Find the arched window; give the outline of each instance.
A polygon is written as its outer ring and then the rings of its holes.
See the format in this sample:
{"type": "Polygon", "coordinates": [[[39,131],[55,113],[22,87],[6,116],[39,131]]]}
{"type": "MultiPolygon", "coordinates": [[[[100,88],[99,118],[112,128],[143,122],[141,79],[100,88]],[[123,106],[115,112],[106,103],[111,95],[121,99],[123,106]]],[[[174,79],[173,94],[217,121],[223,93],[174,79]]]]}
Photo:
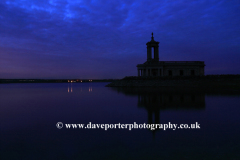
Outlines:
{"type": "Polygon", "coordinates": [[[155,58],[154,55],[154,47],[151,47],[151,58],[154,59],[155,58]]]}

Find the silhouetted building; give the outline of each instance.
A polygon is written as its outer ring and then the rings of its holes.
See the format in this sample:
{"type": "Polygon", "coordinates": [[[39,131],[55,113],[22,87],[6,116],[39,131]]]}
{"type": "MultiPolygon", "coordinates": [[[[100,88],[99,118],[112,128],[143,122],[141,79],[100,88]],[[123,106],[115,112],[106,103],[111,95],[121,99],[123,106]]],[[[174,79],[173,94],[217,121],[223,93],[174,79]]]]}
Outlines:
{"type": "Polygon", "coordinates": [[[150,41],[146,43],[147,47],[147,60],[145,63],[137,65],[138,72],[138,76],[193,76],[197,76],[204,75],[204,65],[205,67],[204,61],[159,61],[159,42],[155,41],[152,33],[151,41],[150,41]]]}

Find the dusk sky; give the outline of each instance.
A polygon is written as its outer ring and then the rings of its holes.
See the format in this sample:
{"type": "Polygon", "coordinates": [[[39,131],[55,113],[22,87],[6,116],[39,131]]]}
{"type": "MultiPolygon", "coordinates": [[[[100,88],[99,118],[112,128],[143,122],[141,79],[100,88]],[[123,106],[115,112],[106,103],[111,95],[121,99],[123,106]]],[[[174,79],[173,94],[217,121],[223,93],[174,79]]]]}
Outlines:
{"type": "Polygon", "coordinates": [[[156,1],[144,0],[33,0],[0,0],[0,78],[93,78],[120,78],[137,75],[137,69],[136,65],[144,63],[147,58],[147,54],[146,43],[151,40],[151,33],[154,32],[154,39],[160,42],[159,47],[159,61],[205,61],[205,74],[240,74],[240,0],[160,0],[156,1]]]}

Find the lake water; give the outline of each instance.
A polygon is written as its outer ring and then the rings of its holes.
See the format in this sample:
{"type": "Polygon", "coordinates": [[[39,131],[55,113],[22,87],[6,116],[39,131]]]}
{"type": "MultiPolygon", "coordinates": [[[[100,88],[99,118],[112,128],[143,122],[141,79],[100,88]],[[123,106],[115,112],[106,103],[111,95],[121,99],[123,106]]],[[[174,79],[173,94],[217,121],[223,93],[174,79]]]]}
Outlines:
{"type": "Polygon", "coordinates": [[[190,91],[170,89],[142,88],[113,88],[103,87],[108,83],[34,83],[19,84],[0,84],[0,127],[1,131],[0,140],[0,150],[1,160],[8,159],[79,159],[87,160],[92,159],[194,159],[240,159],[240,95],[235,93],[215,92],[202,92],[196,90],[190,91]],[[61,122],[64,124],[83,124],[87,125],[90,121],[93,124],[133,124],[134,122],[138,124],[150,123],[173,124],[200,124],[200,128],[196,129],[159,129],[152,131],[148,129],[112,129],[105,130],[101,129],[68,129],[63,126],[62,130],[56,127],[56,122],[61,122]]]}

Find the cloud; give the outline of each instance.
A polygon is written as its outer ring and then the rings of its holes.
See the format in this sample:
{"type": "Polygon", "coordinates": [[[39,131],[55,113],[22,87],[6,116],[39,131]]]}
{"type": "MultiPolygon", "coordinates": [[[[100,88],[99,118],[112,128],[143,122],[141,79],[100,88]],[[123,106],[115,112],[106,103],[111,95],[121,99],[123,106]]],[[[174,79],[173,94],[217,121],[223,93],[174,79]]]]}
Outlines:
{"type": "MultiPolygon", "coordinates": [[[[52,0],[31,1],[17,0],[8,0],[0,2],[0,65],[4,65],[4,69],[0,68],[0,78],[16,78],[21,75],[24,77],[49,77],[53,75],[59,78],[69,76],[79,76],[83,75],[90,78],[97,74],[96,78],[102,75],[106,77],[123,77],[128,74],[134,74],[136,70],[135,66],[139,63],[143,63],[146,59],[146,42],[150,40],[151,32],[154,32],[155,39],[160,42],[160,60],[204,60],[209,67],[220,68],[221,64],[229,64],[228,69],[229,73],[240,73],[234,68],[239,68],[239,64],[233,60],[238,59],[240,54],[239,43],[240,42],[239,19],[240,15],[239,10],[240,4],[236,1],[213,0],[203,1],[192,1],[188,0],[174,1],[168,0],[152,2],[148,1],[125,0],[117,1],[84,1],[64,0],[60,1],[52,0]],[[213,65],[209,65],[212,58],[220,60],[213,65]],[[123,69],[126,66],[131,67],[127,70],[123,69]],[[67,74],[70,69],[72,74],[67,74]]],[[[221,73],[221,69],[212,71],[214,70],[209,69],[210,73],[221,73]]]]}

